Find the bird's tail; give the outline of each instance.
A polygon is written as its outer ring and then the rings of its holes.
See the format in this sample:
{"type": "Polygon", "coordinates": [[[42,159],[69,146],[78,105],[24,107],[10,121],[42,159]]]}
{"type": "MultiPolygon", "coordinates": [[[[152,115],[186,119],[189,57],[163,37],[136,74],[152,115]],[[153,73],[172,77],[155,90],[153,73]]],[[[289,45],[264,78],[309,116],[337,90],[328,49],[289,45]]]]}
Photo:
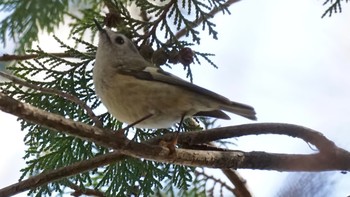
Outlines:
{"type": "Polygon", "coordinates": [[[248,105],[232,101],[231,102],[229,105],[220,106],[222,110],[230,112],[244,117],[253,120],[257,120],[256,113],[253,107],[252,107],[248,105]]]}

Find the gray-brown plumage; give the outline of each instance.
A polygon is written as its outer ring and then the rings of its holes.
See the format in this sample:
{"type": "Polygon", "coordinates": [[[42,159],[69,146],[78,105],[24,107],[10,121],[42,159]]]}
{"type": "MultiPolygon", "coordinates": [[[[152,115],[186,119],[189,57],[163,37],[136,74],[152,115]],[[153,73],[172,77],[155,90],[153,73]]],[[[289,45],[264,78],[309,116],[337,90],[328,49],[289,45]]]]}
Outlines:
{"type": "Polygon", "coordinates": [[[252,120],[256,120],[255,111],[251,106],[231,101],[225,97],[203,88],[195,85],[162,70],[152,65],[143,58],[131,41],[122,34],[106,29],[100,28],[100,37],[93,74],[93,78],[96,92],[110,113],[119,121],[131,124],[152,113],[152,116],[136,125],[136,127],[145,128],[167,128],[180,121],[182,117],[201,116],[205,116],[226,119],[231,118],[222,111],[227,111],[247,118],[252,120]]]}

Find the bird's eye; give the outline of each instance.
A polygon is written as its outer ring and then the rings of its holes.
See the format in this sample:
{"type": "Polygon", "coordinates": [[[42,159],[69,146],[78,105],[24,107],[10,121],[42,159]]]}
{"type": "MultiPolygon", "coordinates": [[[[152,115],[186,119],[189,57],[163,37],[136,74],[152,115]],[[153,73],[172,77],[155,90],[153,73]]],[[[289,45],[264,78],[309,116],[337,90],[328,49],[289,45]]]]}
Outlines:
{"type": "Polygon", "coordinates": [[[118,35],[115,39],[115,41],[116,43],[121,45],[122,43],[123,45],[125,41],[124,41],[123,37],[119,36],[118,35]]]}

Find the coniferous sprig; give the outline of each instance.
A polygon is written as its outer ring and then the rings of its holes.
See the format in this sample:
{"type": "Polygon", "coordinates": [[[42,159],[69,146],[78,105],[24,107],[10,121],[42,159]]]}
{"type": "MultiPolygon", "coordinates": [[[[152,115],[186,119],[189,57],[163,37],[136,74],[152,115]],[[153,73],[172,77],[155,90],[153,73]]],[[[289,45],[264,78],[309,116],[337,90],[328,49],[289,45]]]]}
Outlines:
{"type": "MultiPolygon", "coordinates": [[[[331,16],[332,16],[333,13],[341,13],[342,11],[342,4],[343,0],[324,0],[326,1],[322,4],[325,5],[330,5],[322,15],[321,18],[325,17],[326,15],[331,16]]],[[[350,2],[348,1],[350,0],[345,0],[346,3],[350,2]]]]}
{"type": "MultiPolygon", "coordinates": [[[[89,54],[96,48],[81,41],[80,44],[86,45],[88,53],[76,50],[60,41],[56,38],[72,57],[79,57],[73,61],[61,58],[45,52],[40,49],[30,51],[39,55],[36,59],[20,62],[8,68],[13,74],[19,77],[27,83],[31,84],[29,88],[25,88],[17,83],[7,82],[2,82],[2,86],[8,94],[34,106],[56,114],[81,122],[97,125],[98,117],[91,111],[97,107],[97,99],[92,86],[92,70],[91,61],[95,58],[89,54]],[[45,77],[41,80],[36,76],[43,76],[45,77]],[[92,116],[97,117],[94,121],[92,116]],[[90,110],[90,114],[85,111],[90,110]]],[[[23,130],[27,130],[24,141],[28,147],[24,157],[27,161],[27,165],[22,171],[22,178],[35,175],[44,171],[56,169],[80,161],[84,161],[93,157],[98,154],[102,154],[108,152],[108,150],[93,143],[62,134],[33,123],[22,120],[20,122],[23,130]]],[[[61,190],[64,180],[47,185],[35,191],[37,195],[48,194],[54,190],[61,190]]],[[[73,182],[87,183],[91,182],[90,172],[82,173],[69,178],[73,182]]],[[[113,122],[112,117],[105,117],[106,122],[113,122]]]]}
{"type": "Polygon", "coordinates": [[[69,6],[69,0],[59,1],[53,0],[49,0],[44,3],[40,1],[21,1],[3,0],[0,4],[0,11],[4,11],[10,14],[1,21],[0,30],[0,40],[2,43],[6,43],[7,35],[18,42],[20,47],[19,50],[23,52],[25,48],[31,48],[32,42],[38,40],[38,34],[40,29],[51,34],[54,30],[63,20],[64,13],[68,10],[69,6]]]}
{"type": "MultiPolygon", "coordinates": [[[[78,36],[80,40],[87,30],[93,28],[93,18],[103,19],[98,14],[104,6],[108,8],[108,12],[104,18],[105,25],[112,27],[117,27],[118,30],[139,42],[142,41],[141,45],[148,44],[152,46],[153,43],[156,49],[163,49],[167,53],[174,50],[180,51],[187,46],[194,44],[200,44],[200,31],[195,28],[202,24],[202,30],[208,30],[209,35],[212,35],[214,39],[217,39],[217,33],[215,29],[215,24],[209,21],[213,16],[209,11],[218,10],[229,13],[224,0],[209,0],[205,1],[189,0],[177,1],[179,0],[172,0],[164,4],[163,2],[135,1],[126,2],[113,0],[106,0],[101,3],[93,2],[77,1],[71,2],[67,0],[58,5],[54,4],[58,2],[51,2],[52,6],[39,7],[33,2],[17,2],[5,1],[1,5],[3,10],[13,11],[6,19],[2,21],[1,34],[4,43],[5,41],[6,29],[10,29],[12,33],[9,34],[11,38],[18,37],[24,43],[20,43],[21,48],[30,46],[33,41],[37,40],[37,35],[40,28],[48,33],[53,32],[54,28],[58,26],[64,15],[70,16],[74,21],[69,26],[73,28],[70,35],[78,36]],[[140,8],[140,12],[146,16],[141,19],[137,16],[130,14],[128,8],[129,3],[134,3],[140,8]],[[187,36],[191,37],[192,41],[179,40],[180,36],[176,33],[181,30],[185,30],[187,36]],[[42,17],[38,18],[37,13],[48,12],[43,16],[49,16],[53,13],[57,14],[51,22],[47,17],[42,17]],[[84,5],[85,8],[77,10],[68,8],[69,3],[73,5],[84,5]],[[23,12],[18,11],[24,6],[32,8],[23,12]],[[26,19],[29,22],[25,26],[18,21],[26,21],[22,19],[26,19]],[[25,27],[31,30],[30,32],[19,30],[25,27]],[[17,25],[11,25],[12,21],[17,21],[17,25]],[[15,32],[22,32],[21,35],[15,35],[15,32]],[[34,8],[40,7],[40,12],[34,8]],[[39,21],[38,25],[35,20],[39,21]]],[[[189,63],[184,64],[188,77],[192,80],[193,78],[189,63]]],[[[204,54],[208,53],[193,53],[194,58],[201,57],[213,64],[204,54]]],[[[91,41],[95,38],[96,32],[92,30],[91,41]]]]}
{"type": "MultiPolygon", "coordinates": [[[[83,53],[65,44],[57,38],[55,38],[72,57],[77,57],[73,60],[61,58],[45,52],[40,49],[30,51],[38,55],[38,59],[20,62],[9,68],[15,75],[38,87],[37,89],[25,88],[15,83],[3,82],[4,87],[10,94],[25,102],[53,113],[59,114],[74,120],[91,124],[95,124],[81,106],[61,96],[66,93],[78,98],[93,109],[98,106],[96,97],[92,89],[92,81],[91,64],[93,60],[89,53],[94,53],[95,47],[78,39],[75,40],[88,48],[83,53]],[[63,93],[53,94],[45,92],[43,88],[47,90],[58,90],[63,93]],[[36,75],[43,73],[47,76],[42,80],[35,79],[36,75]]],[[[81,187],[102,191],[108,196],[137,194],[147,196],[155,193],[153,188],[163,188],[162,183],[167,180],[181,191],[187,190],[191,181],[194,168],[146,161],[126,157],[124,161],[118,161],[114,164],[89,171],[45,185],[30,191],[30,193],[39,196],[50,195],[54,192],[62,193],[71,182],[81,187]]],[[[25,143],[28,147],[24,157],[27,161],[27,166],[23,169],[21,179],[41,173],[45,171],[60,168],[79,161],[84,161],[110,151],[92,143],[59,133],[36,124],[21,120],[22,129],[28,131],[25,137],[25,143]]],[[[133,140],[144,141],[169,132],[165,129],[148,132],[137,129],[133,140]]],[[[99,116],[99,120],[107,127],[116,130],[122,128],[122,124],[117,121],[107,113],[99,116]]]]}

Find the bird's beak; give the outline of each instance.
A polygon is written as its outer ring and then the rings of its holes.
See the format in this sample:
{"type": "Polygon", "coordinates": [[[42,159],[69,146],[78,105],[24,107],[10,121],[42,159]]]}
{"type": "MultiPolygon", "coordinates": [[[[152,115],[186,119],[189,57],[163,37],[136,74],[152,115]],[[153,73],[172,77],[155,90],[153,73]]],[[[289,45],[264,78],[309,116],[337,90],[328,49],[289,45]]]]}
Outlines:
{"type": "Polygon", "coordinates": [[[107,37],[108,41],[111,41],[109,36],[106,30],[103,28],[102,27],[96,19],[95,18],[93,19],[95,24],[97,28],[100,33],[100,35],[105,35],[107,37]]]}
{"type": "Polygon", "coordinates": [[[95,24],[97,28],[100,32],[104,32],[105,31],[96,19],[95,18],[93,19],[95,24]]]}

